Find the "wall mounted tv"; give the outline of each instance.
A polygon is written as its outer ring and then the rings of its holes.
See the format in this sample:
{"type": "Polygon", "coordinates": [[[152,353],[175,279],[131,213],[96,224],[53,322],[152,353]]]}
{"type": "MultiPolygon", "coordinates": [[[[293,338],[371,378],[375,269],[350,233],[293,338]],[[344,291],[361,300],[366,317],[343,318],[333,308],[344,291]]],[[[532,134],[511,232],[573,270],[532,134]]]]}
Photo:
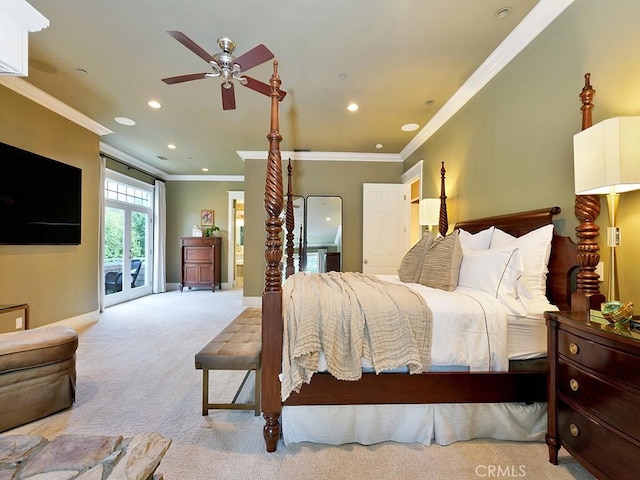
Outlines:
{"type": "Polygon", "coordinates": [[[81,243],[82,172],[79,168],[38,155],[0,142],[0,244],[21,245],[77,245],[81,243]]]}

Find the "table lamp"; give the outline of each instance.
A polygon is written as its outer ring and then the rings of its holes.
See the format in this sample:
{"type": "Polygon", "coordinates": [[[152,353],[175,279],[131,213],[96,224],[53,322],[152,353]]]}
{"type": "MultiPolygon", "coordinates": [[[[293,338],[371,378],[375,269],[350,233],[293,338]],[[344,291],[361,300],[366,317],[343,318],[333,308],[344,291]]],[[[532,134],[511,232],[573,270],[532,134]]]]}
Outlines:
{"type": "Polygon", "coordinates": [[[426,198],[420,200],[419,209],[419,223],[423,226],[427,226],[429,231],[431,231],[433,226],[434,226],[439,224],[440,198],[426,198]]]}
{"type": "Polygon", "coordinates": [[[617,277],[616,254],[616,247],[620,245],[620,229],[616,225],[619,194],[640,188],[640,116],[618,117],[608,119],[583,130],[574,136],[574,166],[575,194],[580,195],[606,194],[609,216],[609,226],[607,230],[607,245],[609,249],[609,275],[607,285],[607,301],[618,300],[619,293],[617,277]]]}

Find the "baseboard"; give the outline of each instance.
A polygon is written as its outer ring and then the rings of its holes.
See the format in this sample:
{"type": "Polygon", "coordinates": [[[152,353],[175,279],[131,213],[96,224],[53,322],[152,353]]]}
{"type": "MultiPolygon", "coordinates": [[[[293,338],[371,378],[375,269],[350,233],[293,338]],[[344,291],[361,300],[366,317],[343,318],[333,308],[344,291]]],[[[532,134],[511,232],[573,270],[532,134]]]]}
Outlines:
{"type": "Polygon", "coordinates": [[[78,331],[85,329],[99,321],[99,310],[95,310],[81,315],[55,322],[47,325],[61,325],[70,327],[78,331]]]}
{"type": "MultiPolygon", "coordinates": [[[[166,283],[166,291],[174,291],[179,290],[180,283],[166,283]]],[[[231,288],[228,282],[223,282],[220,287],[224,290],[231,288]]]]}
{"type": "Polygon", "coordinates": [[[243,297],[242,302],[242,306],[261,307],[262,305],[262,297],[243,297]]]}

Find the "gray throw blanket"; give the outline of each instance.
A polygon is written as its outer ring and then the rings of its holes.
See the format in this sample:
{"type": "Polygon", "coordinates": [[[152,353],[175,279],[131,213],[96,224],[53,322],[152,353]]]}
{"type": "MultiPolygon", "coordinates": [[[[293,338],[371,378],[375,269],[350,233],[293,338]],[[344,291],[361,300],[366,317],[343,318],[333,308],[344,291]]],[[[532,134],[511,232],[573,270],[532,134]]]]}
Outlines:
{"type": "Polygon", "coordinates": [[[309,383],[313,374],[317,371],[320,350],[324,352],[329,372],[340,380],[358,380],[362,376],[361,358],[369,359],[377,373],[407,365],[410,373],[418,373],[429,370],[431,358],[432,313],[422,297],[406,286],[389,283],[374,276],[351,272],[331,272],[320,274],[298,273],[288,278],[283,286],[283,310],[284,322],[283,345],[283,370],[281,376],[281,394],[283,402],[293,390],[298,392],[304,382],[309,383]]]}

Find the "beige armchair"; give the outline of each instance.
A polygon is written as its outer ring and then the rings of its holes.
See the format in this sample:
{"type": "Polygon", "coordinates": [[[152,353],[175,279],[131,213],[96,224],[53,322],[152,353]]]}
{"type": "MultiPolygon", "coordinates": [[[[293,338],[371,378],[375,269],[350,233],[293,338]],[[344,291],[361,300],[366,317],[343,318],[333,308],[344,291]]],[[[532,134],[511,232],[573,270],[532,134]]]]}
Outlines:
{"type": "Polygon", "coordinates": [[[76,380],[75,355],[78,344],[78,335],[74,329],[62,326],[47,326],[29,330],[0,334],[0,433],[70,407],[75,402],[75,384],[76,380]]]}

